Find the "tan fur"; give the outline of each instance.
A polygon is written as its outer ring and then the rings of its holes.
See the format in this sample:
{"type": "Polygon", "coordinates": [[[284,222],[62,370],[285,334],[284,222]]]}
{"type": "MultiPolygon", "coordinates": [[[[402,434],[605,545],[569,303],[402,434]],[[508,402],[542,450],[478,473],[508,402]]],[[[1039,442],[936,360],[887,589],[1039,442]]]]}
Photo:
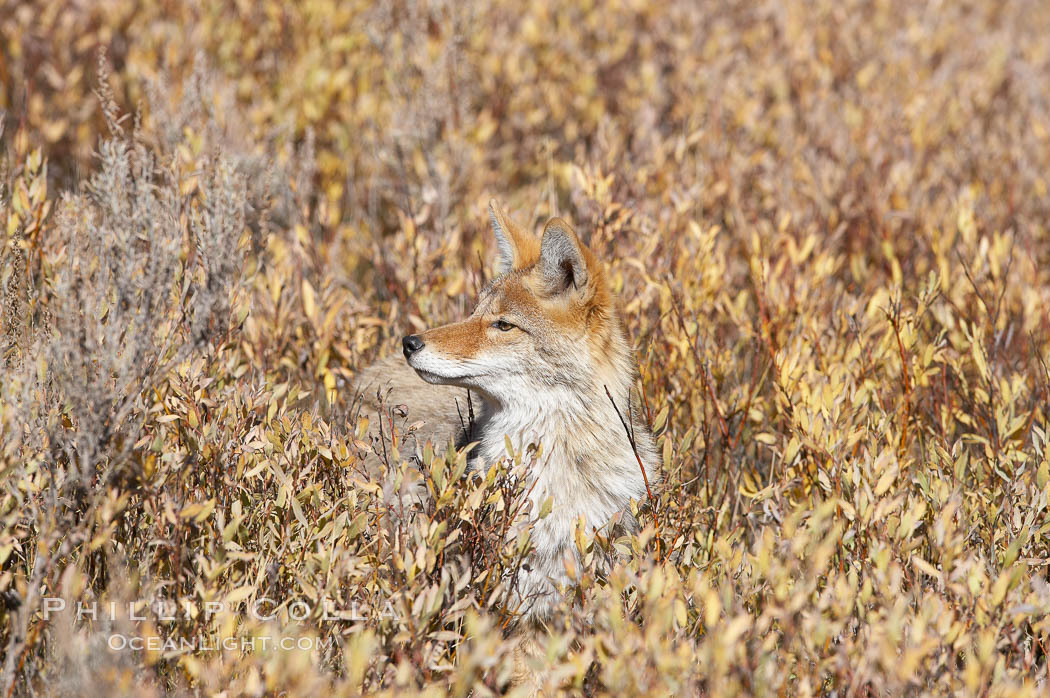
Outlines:
{"type": "MultiPolygon", "coordinates": [[[[467,435],[462,426],[469,422],[471,406],[468,402],[468,390],[457,387],[424,383],[401,356],[388,356],[359,372],[353,385],[359,402],[351,418],[355,426],[358,416],[366,417],[369,423],[368,439],[371,450],[364,461],[370,478],[380,478],[382,459],[390,459],[389,451],[395,444],[403,458],[421,457],[424,446],[429,442],[437,450],[445,448],[450,442],[461,445],[465,444],[467,435]]],[[[387,504],[410,504],[419,500],[425,493],[420,473],[410,469],[399,490],[394,491],[390,482],[384,482],[387,504]]]]}
{"type": "Polygon", "coordinates": [[[483,318],[473,318],[464,322],[444,326],[436,329],[430,330],[424,335],[426,340],[444,347],[450,352],[461,358],[469,358],[477,354],[482,345],[486,343],[485,323],[483,318]]]}
{"type": "Polygon", "coordinates": [[[522,228],[507,215],[501,204],[494,199],[490,204],[490,212],[494,225],[500,226],[508,236],[512,255],[510,266],[516,269],[533,265],[540,258],[540,245],[533,235],[522,228]]]}
{"type": "Polygon", "coordinates": [[[513,672],[511,678],[512,686],[525,688],[524,696],[538,696],[542,695],[540,678],[532,666],[541,662],[544,654],[543,648],[537,638],[539,630],[535,628],[524,628],[518,630],[518,636],[513,658],[513,672]]]}
{"type": "Polygon", "coordinates": [[[402,431],[401,437],[409,439],[410,447],[422,446],[429,442],[439,447],[459,438],[461,414],[464,420],[468,417],[467,390],[451,386],[426,384],[401,356],[388,356],[378,361],[359,373],[355,382],[355,389],[360,392],[362,414],[370,419],[370,431],[378,431],[379,409],[383,406],[384,434],[388,439],[392,436],[386,425],[391,418],[388,411],[395,410],[393,420],[395,428],[402,431]],[[410,430],[406,428],[422,421],[423,426],[410,430]]]}

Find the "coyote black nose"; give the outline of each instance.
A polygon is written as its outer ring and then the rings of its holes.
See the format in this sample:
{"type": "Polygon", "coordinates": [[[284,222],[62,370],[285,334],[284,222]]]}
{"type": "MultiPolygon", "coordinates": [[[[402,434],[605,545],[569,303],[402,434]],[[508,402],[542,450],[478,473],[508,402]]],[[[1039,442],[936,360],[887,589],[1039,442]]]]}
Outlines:
{"type": "Polygon", "coordinates": [[[408,335],[403,338],[403,351],[406,358],[410,357],[411,355],[424,347],[424,341],[417,335],[408,335]]]}

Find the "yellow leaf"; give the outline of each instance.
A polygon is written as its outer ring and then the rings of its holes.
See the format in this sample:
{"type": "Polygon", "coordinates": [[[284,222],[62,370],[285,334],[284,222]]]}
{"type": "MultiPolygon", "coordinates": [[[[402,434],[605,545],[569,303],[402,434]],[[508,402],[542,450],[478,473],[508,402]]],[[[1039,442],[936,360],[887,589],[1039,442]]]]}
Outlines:
{"type": "Polygon", "coordinates": [[[880,496],[886,493],[895,480],[899,472],[899,465],[895,463],[884,472],[878,481],[875,488],[874,493],[876,496],[880,496]]]}
{"type": "Polygon", "coordinates": [[[317,311],[316,298],[316,293],[309,281],[305,279],[302,282],[302,295],[304,310],[308,318],[312,321],[316,318],[317,311]]]}
{"type": "Polygon", "coordinates": [[[1013,575],[1013,568],[1008,568],[1001,573],[992,587],[989,600],[992,608],[999,606],[1003,601],[1010,585],[1013,575]]]}
{"type": "Polygon", "coordinates": [[[186,506],[180,513],[180,517],[187,519],[192,519],[199,524],[204,520],[214,511],[216,503],[215,499],[210,499],[202,503],[193,503],[186,506]]]}
{"type": "Polygon", "coordinates": [[[254,593],[255,589],[253,585],[247,585],[236,588],[226,596],[226,604],[235,604],[248,598],[254,593]]]}

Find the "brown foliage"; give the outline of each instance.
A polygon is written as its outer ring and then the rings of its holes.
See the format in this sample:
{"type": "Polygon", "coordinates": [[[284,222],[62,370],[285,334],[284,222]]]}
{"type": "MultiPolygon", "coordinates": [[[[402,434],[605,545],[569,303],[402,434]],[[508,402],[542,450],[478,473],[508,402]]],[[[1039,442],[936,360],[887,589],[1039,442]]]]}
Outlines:
{"type": "Polygon", "coordinates": [[[601,694],[1041,695],[1047,688],[1050,456],[1047,427],[1050,303],[1050,7],[1044,2],[553,3],[462,2],[33,3],[0,0],[0,362],[0,592],[5,692],[425,693],[490,695],[505,688],[513,660],[502,603],[529,536],[517,518],[513,463],[467,479],[464,454],[435,447],[403,454],[398,430],[383,453],[390,474],[421,466],[432,497],[415,517],[390,510],[361,463],[374,446],[350,418],[354,370],[393,348],[400,335],[461,316],[484,279],[491,254],[484,203],[495,194],[531,224],[559,214],[573,220],[608,266],[638,350],[644,411],[659,434],[668,476],[639,536],[578,540],[587,561],[572,602],[553,626],[541,672],[551,690],[601,694]],[[317,639],[310,649],[108,649],[113,633],[170,639],[317,639]],[[44,598],[118,606],[117,618],[43,617],[44,598]],[[176,619],[133,621],[127,603],[172,600],[176,619]],[[612,545],[630,555],[605,579],[590,564],[612,545]],[[263,597],[276,601],[275,618],[256,621],[246,610],[263,597]],[[364,617],[325,620],[323,600],[364,617]]]}

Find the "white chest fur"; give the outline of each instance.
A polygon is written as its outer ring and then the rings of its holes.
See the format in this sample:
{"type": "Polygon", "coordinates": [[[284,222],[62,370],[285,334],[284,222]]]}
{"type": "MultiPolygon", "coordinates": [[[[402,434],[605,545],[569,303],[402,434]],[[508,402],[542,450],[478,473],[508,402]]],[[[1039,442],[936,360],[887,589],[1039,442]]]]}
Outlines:
{"type": "MultiPolygon", "coordinates": [[[[631,499],[642,500],[646,494],[645,482],[630,442],[611,403],[596,401],[585,403],[578,398],[553,392],[547,395],[535,396],[530,409],[510,409],[495,405],[485,405],[479,418],[480,438],[478,457],[482,463],[491,463],[507,456],[507,439],[515,453],[521,453],[527,466],[526,486],[535,516],[546,499],[551,498],[550,514],[532,524],[533,553],[519,572],[518,585],[526,615],[533,618],[543,618],[557,601],[555,588],[567,581],[566,556],[575,561],[574,533],[577,520],[583,516],[589,533],[606,525],[618,513],[628,508],[631,499]],[[534,458],[528,451],[531,445],[542,445],[534,458]]],[[[653,462],[656,457],[647,431],[638,445],[643,461],[653,462]]]]}

